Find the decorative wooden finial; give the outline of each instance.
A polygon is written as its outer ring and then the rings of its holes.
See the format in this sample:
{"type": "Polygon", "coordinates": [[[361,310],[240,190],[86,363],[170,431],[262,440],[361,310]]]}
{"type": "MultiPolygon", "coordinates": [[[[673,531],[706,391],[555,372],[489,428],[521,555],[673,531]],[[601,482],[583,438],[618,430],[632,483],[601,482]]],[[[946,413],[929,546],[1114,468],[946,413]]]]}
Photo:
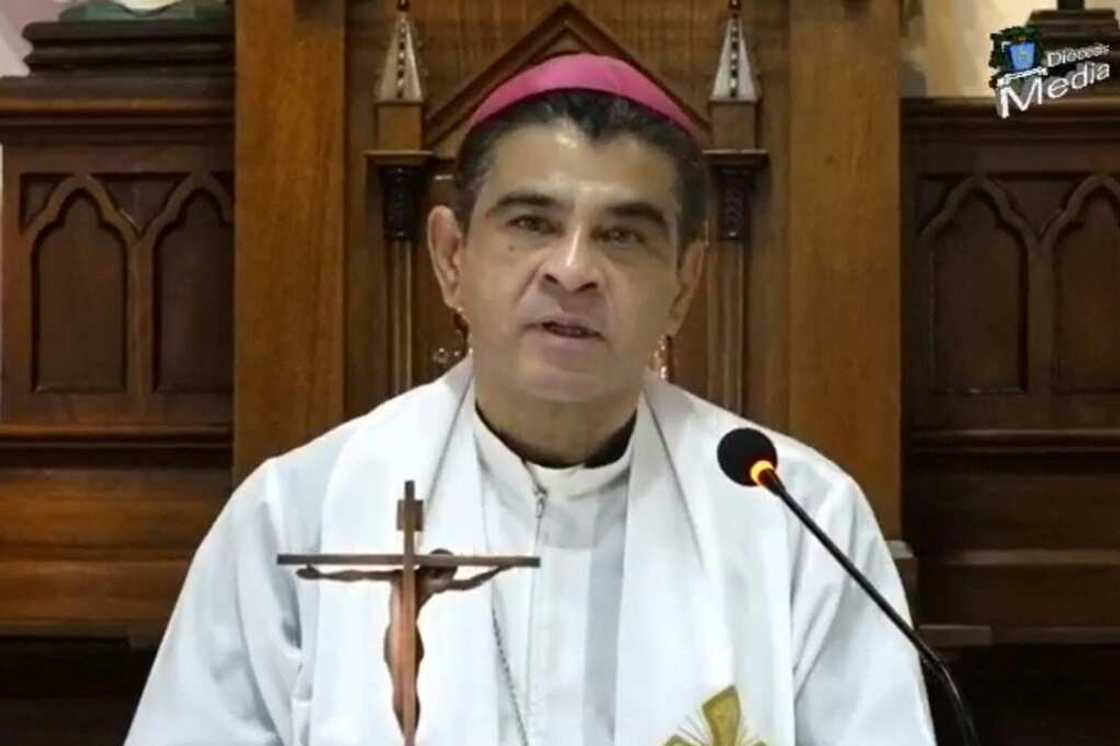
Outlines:
{"type": "Polygon", "coordinates": [[[409,0],[398,0],[397,7],[398,12],[386,53],[377,98],[377,102],[422,102],[424,97],[416,51],[416,32],[409,15],[409,0]]]}
{"type": "Polygon", "coordinates": [[[767,154],[757,148],[758,119],[761,90],[747,46],[741,15],[741,0],[729,0],[728,7],[729,12],[709,104],[712,138],[711,145],[706,154],[715,171],[717,215],[716,237],[720,241],[747,245],[750,234],[750,209],[749,192],[753,175],[766,164],[767,154]]]}
{"type": "Polygon", "coordinates": [[[740,13],[741,5],[740,0],[729,0],[729,17],[725,30],[719,63],[711,96],[711,101],[736,101],[757,102],[760,96],[759,86],[755,78],[753,66],[747,50],[740,13]]]}

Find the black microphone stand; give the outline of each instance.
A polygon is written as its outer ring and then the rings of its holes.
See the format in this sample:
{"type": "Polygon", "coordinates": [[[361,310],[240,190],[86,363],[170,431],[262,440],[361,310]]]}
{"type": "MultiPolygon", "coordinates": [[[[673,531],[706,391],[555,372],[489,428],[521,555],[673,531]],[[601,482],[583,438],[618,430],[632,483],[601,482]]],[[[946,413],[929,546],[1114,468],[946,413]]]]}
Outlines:
{"type": "Polygon", "coordinates": [[[965,746],[980,746],[973,722],[946,664],[926,643],[864,576],[790,495],[774,471],[766,468],[758,477],[758,483],[781,499],[802,523],[867,594],[900,632],[906,637],[917,650],[922,661],[942,684],[950,696],[965,746]]]}

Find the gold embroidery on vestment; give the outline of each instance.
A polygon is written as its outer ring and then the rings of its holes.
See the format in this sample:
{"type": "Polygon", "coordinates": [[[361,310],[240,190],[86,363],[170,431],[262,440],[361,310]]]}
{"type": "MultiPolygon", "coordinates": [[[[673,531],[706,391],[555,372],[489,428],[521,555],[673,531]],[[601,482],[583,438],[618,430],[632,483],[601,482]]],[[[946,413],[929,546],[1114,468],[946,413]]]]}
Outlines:
{"type": "Polygon", "coordinates": [[[732,685],[722,690],[703,703],[700,714],[704,724],[698,724],[690,720],[687,729],[669,739],[663,746],[767,746],[760,738],[752,737],[745,731],[742,721],[742,711],[736,687],[732,685]]]}

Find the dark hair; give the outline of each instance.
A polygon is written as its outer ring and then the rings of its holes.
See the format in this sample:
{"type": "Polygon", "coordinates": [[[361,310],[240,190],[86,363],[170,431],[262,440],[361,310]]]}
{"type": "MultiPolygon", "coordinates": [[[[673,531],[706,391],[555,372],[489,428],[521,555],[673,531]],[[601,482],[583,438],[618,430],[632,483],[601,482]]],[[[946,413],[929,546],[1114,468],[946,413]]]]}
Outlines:
{"type": "Polygon", "coordinates": [[[642,105],[614,95],[596,91],[558,90],[519,102],[477,126],[467,134],[460,148],[456,164],[455,179],[457,194],[453,208],[456,218],[465,233],[469,230],[470,217],[492,160],[494,148],[502,137],[524,126],[570,120],[595,144],[622,135],[632,135],[665,153],[675,164],[678,177],[675,186],[681,211],[679,245],[682,249],[698,237],[706,216],[707,202],[707,174],[702,152],[690,135],[661,115],[642,105]]]}

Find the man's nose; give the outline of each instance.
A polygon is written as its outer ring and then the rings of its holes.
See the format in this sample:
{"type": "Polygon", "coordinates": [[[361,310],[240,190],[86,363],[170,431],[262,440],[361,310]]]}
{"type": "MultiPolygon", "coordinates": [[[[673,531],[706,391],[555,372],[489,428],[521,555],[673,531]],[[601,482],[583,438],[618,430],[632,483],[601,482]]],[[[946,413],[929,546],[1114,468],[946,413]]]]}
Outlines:
{"type": "Polygon", "coordinates": [[[590,237],[590,231],[582,227],[576,229],[555,244],[549,255],[544,268],[546,280],[560,286],[568,292],[577,292],[590,285],[593,286],[599,283],[599,264],[595,247],[590,237]]]}

